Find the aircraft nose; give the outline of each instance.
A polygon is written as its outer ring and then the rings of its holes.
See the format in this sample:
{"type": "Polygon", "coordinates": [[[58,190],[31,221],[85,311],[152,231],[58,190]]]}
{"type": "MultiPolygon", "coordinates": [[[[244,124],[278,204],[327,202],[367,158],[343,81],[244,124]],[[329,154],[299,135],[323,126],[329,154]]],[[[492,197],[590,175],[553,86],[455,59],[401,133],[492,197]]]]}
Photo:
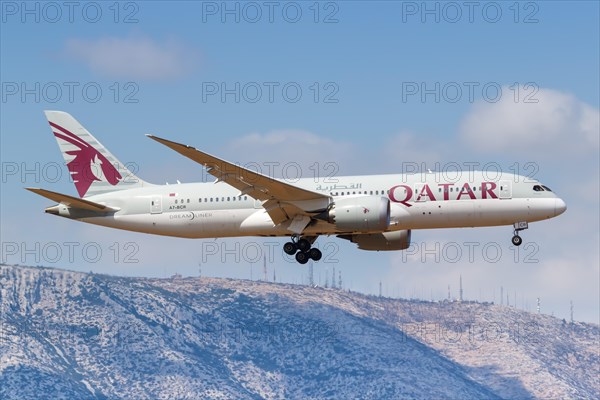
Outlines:
{"type": "Polygon", "coordinates": [[[562,199],[558,198],[556,199],[555,200],[555,216],[557,216],[565,212],[567,208],[566,204],[562,199]]]}

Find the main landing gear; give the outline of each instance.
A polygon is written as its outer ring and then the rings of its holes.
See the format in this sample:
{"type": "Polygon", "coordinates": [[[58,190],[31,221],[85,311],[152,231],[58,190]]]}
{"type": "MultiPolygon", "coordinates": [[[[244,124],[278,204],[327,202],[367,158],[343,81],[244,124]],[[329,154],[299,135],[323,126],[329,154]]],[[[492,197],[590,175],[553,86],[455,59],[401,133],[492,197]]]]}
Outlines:
{"type": "Polygon", "coordinates": [[[519,246],[521,245],[523,240],[522,239],[519,235],[519,232],[523,230],[528,229],[528,223],[526,222],[518,222],[513,224],[514,230],[514,235],[511,240],[513,245],[515,246],[519,246]]]}
{"type": "Polygon", "coordinates": [[[315,261],[319,261],[323,255],[320,250],[312,247],[312,242],[313,244],[317,237],[309,238],[305,238],[293,235],[290,242],[286,242],[283,247],[284,252],[289,255],[295,255],[296,261],[301,264],[305,264],[311,259],[315,261]]]}

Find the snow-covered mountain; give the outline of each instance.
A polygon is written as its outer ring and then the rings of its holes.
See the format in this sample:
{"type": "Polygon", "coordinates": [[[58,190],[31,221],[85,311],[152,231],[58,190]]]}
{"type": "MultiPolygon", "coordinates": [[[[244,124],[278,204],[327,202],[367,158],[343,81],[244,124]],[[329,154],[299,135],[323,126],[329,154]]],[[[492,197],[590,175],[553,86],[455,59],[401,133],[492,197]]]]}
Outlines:
{"type": "Polygon", "coordinates": [[[272,399],[362,399],[447,398],[451,399],[518,398],[600,398],[600,328],[595,324],[574,323],[497,305],[469,303],[432,303],[374,297],[337,290],[284,284],[209,278],[163,279],[125,278],[32,267],[0,266],[0,399],[85,399],[89,398],[176,399],[272,399]]]}

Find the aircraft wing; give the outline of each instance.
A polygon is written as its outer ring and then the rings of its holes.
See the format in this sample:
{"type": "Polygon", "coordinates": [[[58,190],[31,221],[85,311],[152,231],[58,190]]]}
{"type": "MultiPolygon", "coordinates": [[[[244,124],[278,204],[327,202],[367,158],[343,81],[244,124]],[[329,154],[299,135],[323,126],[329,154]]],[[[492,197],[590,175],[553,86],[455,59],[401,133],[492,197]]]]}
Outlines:
{"type": "Polygon", "coordinates": [[[146,136],[170,148],[207,168],[207,172],[216,177],[218,182],[224,182],[240,190],[241,195],[248,195],[255,199],[263,201],[263,206],[276,225],[285,221],[294,219],[297,215],[311,215],[321,211],[328,205],[330,196],[301,188],[270,177],[218,158],[189,146],[151,135],[146,136]]]}

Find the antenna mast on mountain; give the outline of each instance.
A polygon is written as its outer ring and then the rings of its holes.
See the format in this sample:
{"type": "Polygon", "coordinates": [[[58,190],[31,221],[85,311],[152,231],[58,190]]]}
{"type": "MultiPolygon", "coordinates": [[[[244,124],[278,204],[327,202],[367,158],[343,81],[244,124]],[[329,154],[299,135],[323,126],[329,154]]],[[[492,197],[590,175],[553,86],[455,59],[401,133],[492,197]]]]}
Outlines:
{"type": "Polygon", "coordinates": [[[536,309],[538,314],[540,314],[541,310],[541,302],[539,296],[536,300],[537,304],[537,308],[536,309]]]}
{"type": "Polygon", "coordinates": [[[504,303],[503,290],[503,286],[501,286],[500,291],[500,297],[501,305],[505,304],[504,303]]]}
{"type": "Polygon", "coordinates": [[[380,280],[379,285],[379,297],[382,297],[382,283],[380,280]]]}
{"type": "Polygon", "coordinates": [[[313,262],[311,261],[309,265],[309,284],[310,286],[314,286],[314,282],[313,267],[313,262]]]}
{"type": "Polygon", "coordinates": [[[273,268],[273,282],[276,282],[276,276],[275,265],[273,268]]]}
{"type": "Polygon", "coordinates": [[[573,323],[574,323],[574,315],[573,306],[573,302],[571,299],[570,304],[570,322],[573,323]]]}
{"type": "Polygon", "coordinates": [[[451,294],[450,285],[448,285],[448,289],[447,300],[450,301],[451,301],[451,294]]]}
{"type": "Polygon", "coordinates": [[[338,271],[338,289],[342,289],[342,280],[341,271],[338,271]]]}
{"type": "Polygon", "coordinates": [[[459,299],[461,303],[463,300],[463,292],[462,279],[462,275],[460,275],[460,279],[459,284],[460,284],[459,293],[459,299]]]}
{"type": "Polygon", "coordinates": [[[266,256],[264,256],[263,259],[263,279],[266,283],[267,279],[268,281],[267,276],[267,269],[266,256]]]}
{"type": "Polygon", "coordinates": [[[335,289],[336,288],[335,279],[336,281],[335,277],[336,279],[335,271],[335,267],[333,267],[332,275],[331,286],[331,287],[335,289]]]}

